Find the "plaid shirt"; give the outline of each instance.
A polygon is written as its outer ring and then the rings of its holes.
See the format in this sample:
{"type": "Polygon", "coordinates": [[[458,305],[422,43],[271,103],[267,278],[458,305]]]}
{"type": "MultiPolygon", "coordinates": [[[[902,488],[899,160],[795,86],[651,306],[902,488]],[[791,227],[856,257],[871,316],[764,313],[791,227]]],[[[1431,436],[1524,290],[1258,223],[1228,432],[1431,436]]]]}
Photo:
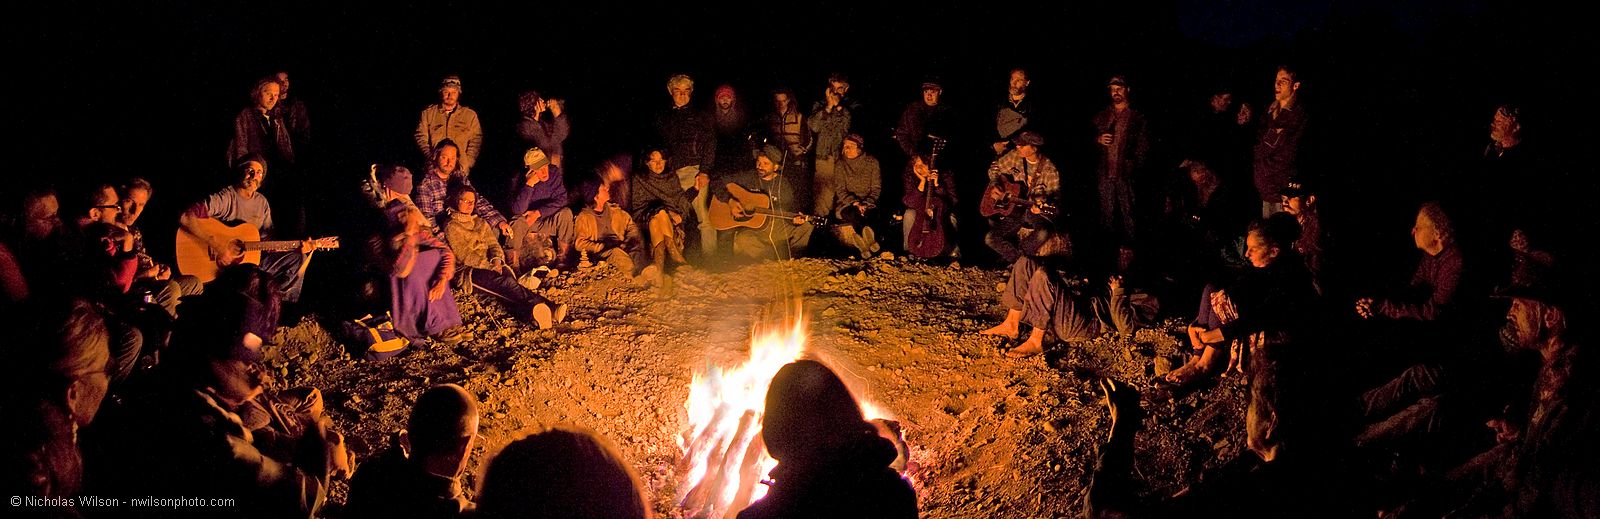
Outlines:
{"type": "Polygon", "coordinates": [[[1009,173],[1015,179],[1024,183],[1028,188],[1031,196],[1042,197],[1054,203],[1059,193],[1059,174],[1052,161],[1040,154],[1035,156],[1040,160],[1036,163],[1029,163],[1015,150],[1011,150],[993,162],[988,172],[988,178],[992,183],[1000,173],[1009,173]]]}
{"type": "MultiPolygon", "coordinates": [[[[431,221],[436,221],[444,210],[448,191],[448,182],[435,173],[429,170],[415,190],[413,198],[419,210],[431,221]]],[[[474,213],[496,228],[505,223],[506,219],[482,196],[478,197],[474,213]]],[[[453,175],[452,178],[460,178],[461,186],[468,188],[472,187],[469,178],[453,175]]]]}

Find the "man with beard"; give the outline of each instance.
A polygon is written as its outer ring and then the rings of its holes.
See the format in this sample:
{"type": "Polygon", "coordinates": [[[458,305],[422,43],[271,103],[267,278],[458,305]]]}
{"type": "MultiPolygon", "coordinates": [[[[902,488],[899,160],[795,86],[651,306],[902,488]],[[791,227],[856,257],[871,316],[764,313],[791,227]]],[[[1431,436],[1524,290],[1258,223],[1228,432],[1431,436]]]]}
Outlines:
{"type": "MultiPolygon", "coordinates": [[[[214,220],[220,222],[241,222],[253,225],[260,233],[262,239],[270,239],[274,226],[271,207],[265,196],[259,192],[267,172],[266,162],[257,156],[247,156],[235,166],[236,179],[234,185],[222,189],[193,206],[180,217],[180,227],[204,240],[212,251],[216,253],[221,264],[229,264],[239,252],[230,238],[214,234],[209,225],[201,225],[200,220],[214,220]]],[[[314,240],[304,239],[299,250],[261,252],[260,267],[271,274],[281,290],[284,301],[297,302],[303,286],[303,265],[317,245],[314,240]]]]}
{"type": "Polygon", "coordinates": [[[1107,86],[1112,104],[1093,117],[1093,123],[1098,132],[1096,142],[1100,147],[1100,159],[1096,167],[1100,207],[1099,224],[1104,235],[1122,250],[1120,270],[1126,267],[1125,260],[1135,237],[1135,198],[1136,178],[1144,164],[1149,145],[1147,124],[1143,114],[1131,108],[1129,100],[1130,90],[1123,76],[1113,76],[1107,86]]]}
{"type": "Polygon", "coordinates": [[[272,76],[279,84],[281,88],[277,108],[289,133],[293,147],[303,155],[310,149],[311,130],[308,112],[305,104],[299,96],[291,97],[291,83],[289,73],[285,71],[279,71],[272,76]]]}
{"type": "Polygon", "coordinates": [[[730,85],[724,84],[717,88],[711,113],[716,139],[716,162],[710,173],[723,174],[736,171],[743,167],[742,158],[748,156],[751,136],[746,110],[735,89],[730,85]]]}
{"type": "Polygon", "coordinates": [[[414,136],[417,148],[425,156],[429,156],[441,141],[448,139],[460,144],[460,171],[468,175],[478,159],[482,146],[483,133],[478,114],[472,109],[460,104],[459,99],[462,92],[462,83],[459,77],[454,75],[445,77],[439,88],[440,102],[422,110],[414,136]]]}
{"type": "Polygon", "coordinates": [[[1032,100],[1027,97],[1028,86],[1032,83],[1024,69],[1016,68],[1010,72],[1008,83],[1008,97],[999,104],[996,113],[996,130],[1000,140],[991,144],[997,156],[1004,153],[1015,136],[1030,128],[1030,116],[1034,111],[1032,100]]]}
{"type": "MultiPolygon", "coordinates": [[[[802,214],[787,220],[772,215],[760,228],[738,228],[733,230],[733,251],[738,256],[754,259],[789,259],[806,250],[814,225],[802,214]]],[[[732,176],[715,194],[717,200],[728,203],[735,219],[742,219],[751,215],[739,200],[732,197],[729,186],[737,186],[747,191],[770,197],[771,210],[778,212],[794,212],[793,190],[788,179],[782,177],[780,164],[784,154],[775,146],[766,145],[756,159],[754,169],[732,176]]]]}

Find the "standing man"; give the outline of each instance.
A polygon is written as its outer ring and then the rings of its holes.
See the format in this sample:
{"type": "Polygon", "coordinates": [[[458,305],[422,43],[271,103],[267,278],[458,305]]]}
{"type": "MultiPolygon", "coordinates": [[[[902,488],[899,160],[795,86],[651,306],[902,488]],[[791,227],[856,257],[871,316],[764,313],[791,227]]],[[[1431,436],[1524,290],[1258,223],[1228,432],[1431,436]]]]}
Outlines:
{"type": "Polygon", "coordinates": [[[564,102],[559,99],[542,97],[538,92],[530,90],[519,95],[519,109],[522,115],[517,127],[518,133],[525,145],[539,148],[547,153],[553,165],[561,168],[564,163],[564,142],[570,133],[570,125],[564,113],[564,102]]]}
{"type": "Polygon", "coordinates": [[[273,76],[281,87],[278,105],[278,109],[287,128],[294,148],[304,155],[310,150],[310,138],[311,133],[309,117],[305,103],[298,97],[291,97],[291,83],[289,73],[285,71],[279,71],[273,76]]]}
{"type": "MultiPolygon", "coordinates": [[[[698,184],[703,185],[709,181],[708,171],[715,162],[716,154],[716,140],[711,118],[692,107],[690,103],[694,86],[693,79],[680,73],[668,79],[667,88],[672,100],[672,106],[658,114],[655,120],[655,126],[661,141],[669,148],[669,168],[677,177],[683,190],[688,190],[698,184]]],[[[702,254],[709,256],[714,253],[717,245],[717,232],[709,223],[706,212],[706,190],[700,190],[691,205],[697,217],[702,254]]]]}
{"type": "Polygon", "coordinates": [[[439,89],[441,103],[432,105],[422,111],[415,134],[416,145],[424,156],[430,155],[441,140],[449,139],[461,145],[460,169],[463,174],[469,174],[480,154],[483,135],[480,120],[475,111],[460,104],[459,100],[462,90],[462,83],[458,76],[451,75],[444,78],[439,89]]]}
{"type": "Polygon", "coordinates": [[[235,118],[234,135],[230,143],[227,157],[230,165],[249,155],[258,155],[274,168],[286,168],[294,164],[295,154],[289,131],[278,107],[283,88],[274,76],[258,79],[252,93],[252,104],[241,111],[235,118]]]}
{"type": "Polygon", "coordinates": [[[813,145],[811,132],[806,122],[806,117],[798,108],[798,104],[792,91],[785,87],[773,91],[773,102],[774,110],[767,119],[768,133],[772,143],[779,145],[784,151],[786,162],[780,165],[785,169],[784,174],[792,178],[802,178],[807,164],[806,156],[813,145]]]}
{"type": "Polygon", "coordinates": [[[920,146],[931,135],[949,139],[947,124],[950,117],[949,107],[940,104],[942,93],[942,86],[933,80],[922,83],[922,96],[920,101],[909,104],[902,114],[899,123],[894,132],[895,139],[903,153],[908,157],[916,156],[920,146]]]}
{"type": "MultiPolygon", "coordinates": [[[[826,214],[833,204],[836,167],[841,158],[842,149],[851,124],[852,113],[843,103],[843,94],[839,92],[831,85],[824,91],[825,99],[821,105],[814,109],[808,122],[811,132],[815,134],[815,166],[812,187],[814,214],[826,214]]],[[[874,160],[873,171],[877,170],[874,160]]]]}
{"type": "Polygon", "coordinates": [[[1033,103],[1027,96],[1027,89],[1031,82],[1024,69],[1016,68],[1011,71],[1008,82],[1008,97],[998,105],[996,116],[996,129],[999,139],[992,144],[996,156],[1004,153],[1015,136],[1028,129],[1031,121],[1030,116],[1033,112],[1033,103]]]}
{"type": "MultiPolygon", "coordinates": [[[[1275,101],[1259,119],[1253,158],[1254,181],[1262,202],[1263,217],[1282,211],[1281,191],[1291,178],[1297,176],[1297,163],[1301,140],[1304,134],[1307,118],[1304,108],[1298,101],[1297,94],[1301,84],[1295,71],[1285,65],[1278,67],[1275,77],[1274,90],[1275,101]]],[[[1241,110],[1248,113],[1248,106],[1241,110]]]]}
{"type": "Polygon", "coordinates": [[[1142,167],[1148,150],[1148,131],[1145,116],[1131,108],[1129,98],[1130,90],[1123,76],[1113,76],[1107,86],[1112,104],[1094,116],[1093,123],[1098,131],[1096,142],[1100,148],[1100,159],[1096,166],[1100,207],[1100,229],[1110,241],[1120,247],[1124,258],[1130,249],[1135,235],[1134,207],[1135,203],[1134,177],[1142,167]]]}

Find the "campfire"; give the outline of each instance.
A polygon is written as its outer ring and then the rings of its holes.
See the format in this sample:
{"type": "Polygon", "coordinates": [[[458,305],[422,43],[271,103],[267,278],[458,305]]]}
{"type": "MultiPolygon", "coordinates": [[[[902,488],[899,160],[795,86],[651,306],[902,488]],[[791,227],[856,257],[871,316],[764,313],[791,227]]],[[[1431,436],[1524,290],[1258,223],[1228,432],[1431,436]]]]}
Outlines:
{"type": "MultiPolygon", "coordinates": [[[[764,496],[768,490],[762,481],[777,463],[767,452],[760,435],[765,397],[772,378],[785,365],[805,356],[806,324],[799,311],[788,322],[758,324],[753,331],[749,359],[742,364],[730,367],[708,365],[694,374],[687,403],[688,429],[678,438],[683,455],[678,467],[682,479],[676,497],[685,517],[702,518],[731,518],[749,504],[764,496]]],[[[868,420],[888,418],[882,409],[857,394],[856,398],[868,420]]],[[[884,420],[877,420],[881,431],[891,429],[898,436],[898,426],[884,420]]]]}

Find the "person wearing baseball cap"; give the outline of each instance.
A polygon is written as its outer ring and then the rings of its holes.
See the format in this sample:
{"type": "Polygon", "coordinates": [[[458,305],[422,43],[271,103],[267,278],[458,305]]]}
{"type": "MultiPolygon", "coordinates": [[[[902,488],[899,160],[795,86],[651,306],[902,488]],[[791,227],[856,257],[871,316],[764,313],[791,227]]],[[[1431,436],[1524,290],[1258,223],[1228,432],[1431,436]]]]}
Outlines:
{"type": "Polygon", "coordinates": [[[465,174],[469,174],[481,151],[483,134],[479,117],[475,111],[459,103],[459,99],[462,92],[462,82],[459,76],[449,75],[442,80],[439,87],[440,102],[430,106],[422,111],[414,136],[417,148],[425,156],[431,155],[440,141],[450,139],[460,145],[460,170],[465,174]]]}
{"type": "Polygon", "coordinates": [[[1096,168],[1100,206],[1099,225],[1102,232],[1124,251],[1122,256],[1128,258],[1131,244],[1135,241],[1135,218],[1137,201],[1132,178],[1141,173],[1149,147],[1147,122],[1143,113],[1131,107],[1130,100],[1131,89],[1125,77],[1119,75],[1108,79],[1107,88],[1111,104],[1095,115],[1092,122],[1098,133],[1096,140],[1100,156],[1096,168]]]}
{"type": "Polygon", "coordinates": [[[569,197],[564,183],[562,169],[552,163],[547,154],[538,147],[527,149],[523,158],[525,170],[513,188],[515,193],[510,212],[513,216],[510,245],[519,271],[538,266],[529,262],[541,256],[541,250],[535,246],[538,240],[527,239],[530,233],[550,237],[555,255],[552,268],[563,269],[572,261],[572,248],[575,240],[574,215],[568,207],[569,197]]]}
{"type": "Polygon", "coordinates": [[[908,157],[916,156],[925,142],[943,137],[948,137],[948,128],[952,117],[948,107],[940,103],[943,90],[939,80],[930,78],[921,84],[921,98],[908,104],[902,114],[894,132],[894,137],[902,152],[908,157]]]}

